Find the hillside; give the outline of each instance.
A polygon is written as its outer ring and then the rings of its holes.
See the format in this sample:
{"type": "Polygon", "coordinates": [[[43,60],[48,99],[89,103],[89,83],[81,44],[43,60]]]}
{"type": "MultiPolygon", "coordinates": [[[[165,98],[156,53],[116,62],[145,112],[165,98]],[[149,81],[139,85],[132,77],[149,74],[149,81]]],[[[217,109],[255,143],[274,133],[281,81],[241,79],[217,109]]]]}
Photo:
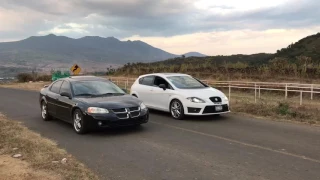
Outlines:
{"type": "Polygon", "coordinates": [[[195,52],[189,52],[184,54],[182,54],[186,57],[204,57],[208,55],[201,54],[203,53],[195,52]]]}
{"type": "Polygon", "coordinates": [[[274,55],[277,57],[295,58],[297,56],[306,56],[311,58],[315,61],[320,61],[320,33],[319,33],[309,36],[306,37],[293,44],[290,44],[287,48],[283,48],[277,51],[278,52],[274,55]]]}
{"type": "Polygon", "coordinates": [[[63,36],[58,36],[52,34],[45,36],[34,36],[20,41],[12,42],[0,43],[0,64],[9,63],[35,64],[48,62],[53,63],[68,63],[76,61],[79,62],[83,61],[100,62],[122,64],[129,62],[150,62],[168,59],[177,56],[175,55],[149,45],[141,41],[121,41],[113,37],[103,38],[101,37],[89,36],[78,39],[74,39],[63,36]]]}
{"type": "Polygon", "coordinates": [[[261,53],[249,55],[238,54],[229,56],[217,56],[195,57],[177,57],[162,61],[150,63],[143,63],[127,64],[115,72],[116,74],[135,75],[154,72],[181,72],[204,77],[211,77],[217,79],[242,79],[244,78],[261,80],[270,79],[285,79],[292,78],[295,80],[303,78],[307,78],[311,81],[317,78],[320,78],[320,33],[301,39],[297,42],[290,45],[286,48],[283,48],[272,54],[261,53]]]}

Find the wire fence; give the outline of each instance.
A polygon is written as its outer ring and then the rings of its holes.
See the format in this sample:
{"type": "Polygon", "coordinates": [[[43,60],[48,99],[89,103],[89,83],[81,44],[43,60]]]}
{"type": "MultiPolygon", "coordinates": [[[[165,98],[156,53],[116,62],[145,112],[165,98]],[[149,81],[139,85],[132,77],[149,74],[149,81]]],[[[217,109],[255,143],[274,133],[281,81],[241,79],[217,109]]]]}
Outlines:
{"type": "MultiPolygon", "coordinates": [[[[208,85],[218,89],[223,90],[229,98],[230,102],[231,101],[235,91],[251,91],[249,92],[245,93],[253,98],[255,103],[260,99],[262,95],[262,91],[267,92],[277,92],[276,98],[281,97],[281,93],[284,100],[288,99],[290,93],[298,94],[299,98],[299,104],[302,105],[304,101],[309,100],[313,101],[316,103],[320,103],[320,99],[315,98],[316,95],[320,95],[320,84],[313,84],[291,83],[286,83],[264,82],[254,82],[232,81],[219,81],[207,80],[203,79],[202,81],[208,85]]],[[[112,80],[116,84],[128,90],[129,90],[136,79],[134,78],[113,77],[108,79],[112,80]]],[[[297,101],[297,99],[294,100],[297,101]]]]}

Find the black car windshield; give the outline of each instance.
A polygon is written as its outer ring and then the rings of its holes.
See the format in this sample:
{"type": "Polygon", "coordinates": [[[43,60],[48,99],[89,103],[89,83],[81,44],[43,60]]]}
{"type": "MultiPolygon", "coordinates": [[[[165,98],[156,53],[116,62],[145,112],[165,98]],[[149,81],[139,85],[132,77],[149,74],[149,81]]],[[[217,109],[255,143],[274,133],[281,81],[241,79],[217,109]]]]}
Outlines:
{"type": "Polygon", "coordinates": [[[111,95],[122,95],[126,93],[120,88],[111,82],[107,81],[75,81],[77,82],[72,82],[73,91],[75,96],[92,96],[111,95]]]}
{"type": "Polygon", "coordinates": [[[175,86],[180,89],[191,89],[204,88],[208,87],[197,80],[189,76],[171,76],[166,78],[175,86]]]}

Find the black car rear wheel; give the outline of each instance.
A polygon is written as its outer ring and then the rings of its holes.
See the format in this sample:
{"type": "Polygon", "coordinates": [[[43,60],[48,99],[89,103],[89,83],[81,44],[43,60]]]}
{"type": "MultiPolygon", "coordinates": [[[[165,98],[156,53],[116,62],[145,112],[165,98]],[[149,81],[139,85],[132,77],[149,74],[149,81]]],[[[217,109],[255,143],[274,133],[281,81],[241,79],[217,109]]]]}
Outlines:
{"type": "Polygon", "coordinates": [[[44,101],[42,101],[41,104],[41,116],[44,121],[48,121],[51,120],[51,117],[48,112],[47,103],[44,101]]]}
{"type": "Polygon", "coordinates": [[[88,128],[83,117],[82,112],[78,109],[76,109],[73,114],[73,129],[74,129],[76,133],[80,134],[84,134],[87,133],[88,129],[88,128]]]}

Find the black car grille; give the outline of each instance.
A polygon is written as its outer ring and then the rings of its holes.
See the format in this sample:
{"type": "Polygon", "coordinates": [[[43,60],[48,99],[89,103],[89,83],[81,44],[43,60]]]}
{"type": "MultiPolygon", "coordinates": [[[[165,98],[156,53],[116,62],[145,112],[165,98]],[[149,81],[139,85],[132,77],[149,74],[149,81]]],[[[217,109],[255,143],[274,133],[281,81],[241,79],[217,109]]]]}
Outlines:
{"type": "Polygon", "coordinates": [[[138,117],[140,114],[140,107],[138,106],[136,107],[130,107],[126,108],[112,109],[112,110],[116,115],[119,119],[126,119],[138,117]]]}
{"type": "Polygon", "coordinates": [[[140,109],[140,107],[130,107],[129,110],[132,111],[139,111],[140,109]]]}
{"type": "Polygon", "coordinates": [[[214,103],[221,103],[222,101],[223,100],[219,97],[210,97],[209,99],[214,103]]]}
{"type": "Polygon", "coordinates": [[[122,108],[118,109],[113,109],[111,110],[115,113],[122,113],[126,112],[126,109],[125,108],[122,108]]]}
{"type": "Polygon", "coordinates": [[[222,106],[222,110],[220,111],[216,111],[215,107],[217,106],[206,106],[203,112],[203,114],[216,113],[225,112],[229,111],[229,109],[228,105],[220,105],[222,106]]]}

